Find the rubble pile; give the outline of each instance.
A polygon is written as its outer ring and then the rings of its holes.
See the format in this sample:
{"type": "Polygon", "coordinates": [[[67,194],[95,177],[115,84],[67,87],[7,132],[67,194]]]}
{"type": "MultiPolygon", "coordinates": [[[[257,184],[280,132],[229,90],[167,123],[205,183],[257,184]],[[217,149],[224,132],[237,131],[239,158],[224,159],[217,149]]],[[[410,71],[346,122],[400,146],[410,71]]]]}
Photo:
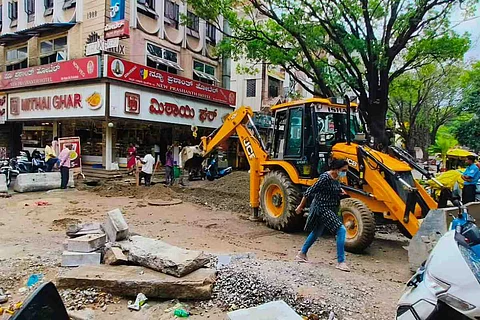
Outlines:
{"type": "Polygon", "coordinates": [[[80,310],[84,309],[87,305],[93,305],[98,308],[106,309],[107,305],[117,303],[119,299],[115,299],[112,295],[108,293],[102,292],[100,290],[93,288],[84,290],[76,289],[66,289],[59,292],[66,307],[70,311],[76,310],[80,310]]]}

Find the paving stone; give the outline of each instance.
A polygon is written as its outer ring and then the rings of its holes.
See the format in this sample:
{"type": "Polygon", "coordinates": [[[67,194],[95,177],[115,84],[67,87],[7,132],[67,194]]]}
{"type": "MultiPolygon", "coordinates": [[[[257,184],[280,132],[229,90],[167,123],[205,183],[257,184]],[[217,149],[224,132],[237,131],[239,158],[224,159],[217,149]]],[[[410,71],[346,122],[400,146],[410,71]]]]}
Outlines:
{"type": "Polygon", "coordinates": [[[91,252],[87,253],[77,252],[64,251],[62,254],[62,261],[61,265],[64,267],[75,267],[83,265],[93,265],[101,263],[101,253],[97,252],[91,252]]]}
{"type": "Polygon", "coordinates": [[[104,233],[104,232],[100,223],[94,222],[92,223],[86,223],[73,225],[69,226],[67,232],[66,231],[67,236],[72,237],[77,237],[82,236],[88,234],[100,234],[104,233]]]}
{"type": "Polygon", "coordinates": [[[121,248],[115,247],[107,248],[104,259],[104,264],[113,265],[127,264],[128,260],[127,256],[123,253],[121,248]]]}
{"type": "Polygon", "coordinates": [[[106,221],[104,225],[104,229],[109,241],[113,242],[123,240],[127,238],[129,234],[129,228],[126,222],[120,209],[117,208],[107,213],[107,217],[106,221]]]}
{"type": "Polygon", "coordinates": [[[212,269],[203,268],[191,273],[183,278],[178,278],[138,266],[119,266],[100,265],[96,266],[83,266],[72,269],[58,276],[57,281],[57,287],[62,288],[77,288],[81,289],[96,288],[111,294],[129,297],[134,297],[140,292],[145,294],[149,298],[206,300],[211,298],[216,271],[212,269]]]}
{"type": "Polygon", "coordinates": [[[92,252],[99,249],[105,245],[106,241],[106,234],[89,234],[72,239],[68,239],[68,243],[67,248],[68,251],[79,252],[92,252]]]}
{"type": "Polygon", "coordinates": [[[230,312],[226,315],[228,320],[249,320],[253,319],[258,320],[300,320],[303,318],[299,315],[290,307],[283,301],[273,301],[253,308],[237,310],[237,311],[230,312]]]}

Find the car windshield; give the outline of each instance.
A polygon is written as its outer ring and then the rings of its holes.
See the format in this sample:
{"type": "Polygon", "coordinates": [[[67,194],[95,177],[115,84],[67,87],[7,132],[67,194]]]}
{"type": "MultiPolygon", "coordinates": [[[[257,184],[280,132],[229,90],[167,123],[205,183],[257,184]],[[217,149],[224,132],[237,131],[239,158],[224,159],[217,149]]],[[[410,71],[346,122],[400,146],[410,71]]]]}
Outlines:
{"type": "MultiPolygon", "coordinates": [[[[317,121],[318,137],[320,143],[339,142],[346,141],[347,115],[343,113],[328,113],[316,112],[317,121]]],[[[350,131],[350,135],[352,140],[354,140],[356,135],[363,133],[359,124],[358,117],[356,113],[351,113],[350,131]]]]}

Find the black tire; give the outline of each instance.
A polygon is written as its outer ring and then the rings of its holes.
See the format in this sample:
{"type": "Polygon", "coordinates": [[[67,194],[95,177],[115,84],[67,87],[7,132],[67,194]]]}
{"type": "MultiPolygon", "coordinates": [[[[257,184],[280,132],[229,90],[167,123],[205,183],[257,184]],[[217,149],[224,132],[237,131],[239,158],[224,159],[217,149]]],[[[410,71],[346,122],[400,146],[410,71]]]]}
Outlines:
{"type": "Polygon", "coordinates": [[[360,200],[352,198],[342,199],[340,210],[342,214],[344,224],[347,229],[347,238],[345,244],[345,250],[352,253],[360,253],[370,246],[373,241],[375,234],[375,220],[373,215],[369,208],[360,200]],[[344,213],[349,213],[354,216],[356,223],[356,227],[345,223],[344,213]],[[349,235],[349,229],[356,228],[357,231],[355,235],[349,235]]]}
{"type": "Polygon", "coordinates": [[[262,216],[267,226],[274,229],[291,232],[296,231],[303,228],[305,220],[303,215],[296,215],[295,210],[299,204],[301,199],[301,190],[299,186],[295,185],[285,173],[281,171],[271,171],[265,175],[260,191],[260,200],[262,216]],[[280,213],[276,215],[270,211],[267,202],[272,201],[271,204],[274,205],[274,200],[281,206],[283,203],[283,209],[280,213]],[[270,188],[274,188],[279,192],[275,194],[275,198],[268,199],[268,193],[270,188]]]}

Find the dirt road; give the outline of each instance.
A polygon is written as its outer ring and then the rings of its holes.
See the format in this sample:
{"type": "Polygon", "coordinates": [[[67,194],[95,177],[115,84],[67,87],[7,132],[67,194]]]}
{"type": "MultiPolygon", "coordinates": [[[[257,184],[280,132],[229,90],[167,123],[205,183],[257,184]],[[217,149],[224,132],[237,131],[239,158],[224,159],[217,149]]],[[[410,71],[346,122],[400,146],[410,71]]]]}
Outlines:
{"type": "MultiPolygon", "coordinates": [[[[406,245],[406,240],[396,235],[378,235],[370,249],[363,255],[346,254],[352,272],[346,273],[335,270],[335,244],[333,238],[323,238],[312,247],[309,257],[313,264],[299,265],[292,260],[304,241],[306,234],[287,234],[267,228],[264,224],[249,221],[244,202],[245,198],[241,190],[230,190],[220,184],[221,192],[208,182],[193,183],[194,189],[169,189],[158,185],[148,189],[142,187],[133,193],[131,187],[113,186],[80,191],[76,190],[21,194],[16,194],[10,198],[0,200],[0,286],[14,294],[14,299],[25,299],[18,291],[31,273],[44,273],[47,279],[53,279],[60,270],[59,263],[65,237],[65,227],[72,222],[103,221],[107,211],[116,208],[122,208],[132,231],[149,237],[161,239],[177,246],[217,253],[255,253],[257,260],[252,272],[264,272],[275,273],[273,281],[295,283],[298,294],[306,294],[315,299],[323,299],[341,319],[392,319],[397,301],[403,285],[408,278],[407,253],[402,247],[406,245]],[[166,207],[148,206],[148,199],[166,199],[180,198],[185,201],[178,205],[166,207]],[[47,201],[50,205],[38,207],[34,204],[39,200],[47,201]]],[[[129,319],[158,319],[154,311],[163,312],[163,307],[168,307],[169,303],[154,306],[144,313],[131,313],[126,310],[126,302],[121,299],[118,304],[111,305],[104,311],[97,309],[95,319],[117,319],[125,316],[129,319]]],[[[224,319],[224,313],[213,305],[202,304],[191,319],[224,319]]],[[[244,185],[246,181],[239,181],[238,185],[244,185]]]]}

